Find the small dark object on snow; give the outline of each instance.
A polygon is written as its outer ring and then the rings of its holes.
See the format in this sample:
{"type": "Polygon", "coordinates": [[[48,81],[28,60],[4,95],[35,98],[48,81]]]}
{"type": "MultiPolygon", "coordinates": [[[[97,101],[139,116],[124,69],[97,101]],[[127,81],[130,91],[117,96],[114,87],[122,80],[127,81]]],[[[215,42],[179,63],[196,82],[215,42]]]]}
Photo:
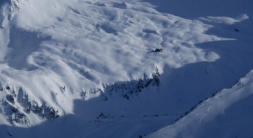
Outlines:
{"type": "Polygon", "coordinates": [[[5,89],[10,90],[10,87],[8,86],[5,87],[7,88],[5,89]]]}
{"type": "Polygon", "coordinates": [[[100,113],[97,117],[97,119],[105,119],[107,117],[102,113],[100,113]]]}
{"type": "Polygon", "coordinates": [[[157,114],[155,114],[154,117],[159,117],[159,115],[157,114]]]}
{"type": "Polygon", "coordinates": [[[154,50],[151,52],[156,53],[163,52],[163,49],[162,48],[158,48],[154,50]]]}
{"type": "Polygon", "coordinates": [[[11,134],[8,130],[7,134],[11,137],[14,135],[12,134],[11,134]]]}
{"type": "Polygon", "coordinates": [[[64,86],[62,88],[64,92],[66,89],[66,87],[64,86]]]}
{"type": "Polygon", "coordinates": [[[124,94],[123,97],[128,100],[130,100],[130,97],[126,94],[124,94]]]}
{"type": "Polygon", "coordinates": [[[241,31],[237,28],[235,28],[234,30],[235,32],[239,32],[241,31]]]}
{"type": "Polygon", "coordinates": [[[108,101],[109,100],[107,96],[103,96],[103,99],[104,101],[108,101]]]}

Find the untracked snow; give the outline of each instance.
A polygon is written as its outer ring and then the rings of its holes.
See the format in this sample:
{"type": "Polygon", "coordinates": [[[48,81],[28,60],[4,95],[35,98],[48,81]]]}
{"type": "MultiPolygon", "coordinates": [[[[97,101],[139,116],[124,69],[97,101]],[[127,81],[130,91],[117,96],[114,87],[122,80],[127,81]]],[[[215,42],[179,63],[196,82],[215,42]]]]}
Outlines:
{"type": "MultiPolygon", "coordinates": [[[[238,104],[238,101],[246,99],[248,97],[252,96],[253,92],[253,81],[252,77],[253,73],[252,71],[244,77],[235,85],[229,89],[225,89],[216,93],[211,97],[200,104],[194,110],[174,124],[161,129],[158,131],[148,136],[150,138],[170,138],[187,137],[192,138],[201,136],[195,134],[201,133],[201,126],[202,127],[207,127],[209,121],[215,120],[215,117],[221,114],[226,114],[226,109],[230,107],[231,105],[238,104]]],[[[227,132],[220,133],[225,137],[233,136],[233,129],[238,127],[237,124],[240,124],[235,120],[230,120],[228,123],[232,126],[226,126],[231,128],[221,128],[223,129],[227,129],[227,132]]],[[[205,133],[202,133],[205,137],[214,137],[219,134],[213,134],[212,130],[203,129],[205,133]]],[[[248,119],[251,122],[252,119],[246,115],[247,118],[239,118],[237,119],[243,122],[248,119]]],[[[245,126],[241,124],[239,125],[246,130],[242,130],[240,132],[247,131],[247,127],[253,126],[251,125],[245,126]]],[[[241,134],[239,135],[250,136],[250,133],[246,134],[241,134]]],[[[220,123],[216,120],[216,127],[220,123]]],[[[247,106],[252,106],[252,104],[248,104],[247,106]]],[[[250,110],[248,114],[252,114],[250,110]]],[[[236,114],[232,112],[231,115],[236,114]]],[[[228,116],[230,115],[225,115],[228,116]]]]}
{"type": "Polygon", "coordinates": [[[216,60],[220,57],[212,51],[206,51],[196,47],[195,44],[213,41],[225,40],[216,36],[204,34],[211,26],[196,20],[189,20],[171,15],[162,14],[153,9],[153,8],[136,1],[123,2],[117,1],[90,1],[86,0],[74,1],[51,1],[25,0],[15,2],[11,10],[4,5],[2,9],[3,17],[5,22],[9,22],[1,30],[3,42],[9,39],[9,41],[1,45],[3,54],[1,68],[1,81],[3,86],[10,85],[13,87],[23,87],[31,95],[38,98],[51,105],[58,107],[64,112],[70,113],[72,109],[71,104],[73,98],[77,98],[80,92],[93,88],[102,87],[103,84],[111,84],[118,81],[125,81],[142,78],[146,74],[150,77],[157,67],[163,73],[163,68],[166,64],[171,68],[177,68],[185,65],[191,63],[216,60]],[[154,53],[153,50],[159,48],[163,48],[163,53],[154,53]],[[66,92],[62,93],[59,87],[66,87],[66,92]],[[57,95],[54,100],[53,95],[57,95]],[[7,17],[11,15],[12,19],[7,17]],[[9,50],[4,52],[5,48],[9,50]]]}
{"type": "Polygon", "coordinates": [[[199,117],[199,112],[205,112],[201,116],[205,121],[215,117],[223,109],[251,94],[251,73],[245,78],[249,80],[245,87],[241,88],[234,87],[213,97],[203,100],[211,94],[224,88],[230,87],[253,68],[253,65],[250,60],[253,54],[250,44],[252,40],[252,32],[249,28],[251,15],[243,10],[233,15],[208,14],[202,17],[192,18],[191,13],[198,15],[195,10],[186,14],[182,14],[183,5],[187,6],[187,2],[179,7],[176,2],[171,0],[171,5],[175,5],[178,9],[169,8],[167,12],[161,5],[156,8],[153,4],[162,1],[137,0],[6,0],[1,2],[0,23],[0,100],[0,129],[0,136],[6,137],[16,135],[23,137],[74,137],[127,137],[134,137],[148,135],[155,137],[177,137],[181,131],[186,138],[189,133],[184,131],[187,126],[191,127],[199,117]],[[181,119],[177,120],[186,111],[200,100],[205,101],[181,119]],[[163,127],[166,127],[158,132],[154,131],[163,127]],[[49,134],[52,130],[56,130],[53,134],[49,134]],[[223,106],[217,105],[224,102],[223,106]]]}

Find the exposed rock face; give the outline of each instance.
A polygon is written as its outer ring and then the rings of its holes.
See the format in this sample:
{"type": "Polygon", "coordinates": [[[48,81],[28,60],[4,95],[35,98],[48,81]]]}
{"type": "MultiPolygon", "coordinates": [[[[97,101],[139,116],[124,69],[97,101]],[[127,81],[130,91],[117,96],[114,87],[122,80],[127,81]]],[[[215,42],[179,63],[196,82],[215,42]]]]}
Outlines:
{"type": "Polygon", "coordinates": [[[93,89],[89,91],[79,93],[81,94],[80,96],[84,99],[86,99],[89,92],[89,95],[95,95],[99,93],[103,99],[104,100],[106,101],[109,100],[110,96],[114,94],[118,94],[122,95],[123,98],[127,100],[130,100],[132,96],[137,95],[142,92],[145,88],[152,86],[158,87],[160,84],[160,74],[158,70],[156,70],[155,74],[154,72],[152,78],[150,78],[144,77],[143,79],[135,80],[127,82],[119,82],[114,84],[108,85],[104,85],[103,91],[102,89],[93,89]]]}
{"type": "MultiPolygon", "coordinates": [[[[4,113],[8,118],[9,123],[13,125],[24,126],[29,126],[31,123],[30,119],[31,115],[35,116],[43,120],[51,120],[60,117],[59,111],[55,108],[47,104],[40,101],[36,101],[35,99],[28,95],[24,88],[18,87],[20,88],[14,88],[11,86],[0,86],[1,95],[5,95],[1,103],[4,113]]],[[[133,81],[125,82],[121,82],[110,85],[105,85],[103,90],[101,89],[95,89],[85,92],[80,92],[82,98],[85,99],[87,94],[92,95],[101,95],[104,101],[110,100],[110,96],[114,94],[120,94],[123,98],[127,100],[131,100],[131,97],[135,96],[142,92],[146,88],[152,86],[159,86],[160,82],[160,74],[157,69],[152,78],[145,78],[133,81]]]]}
{"type": "Polygon", "coordinates": [[[41,104],[41,106],[37,101],[31,100],[31,99],[27,93],[21,88],[17,90],[13,89],[9,86],[6,86],[4,89],[2,86],[0,90],[4,96],[4,94],[6,95],[4,99],[2,99],[1,105],[3,109],[4,113],[8,118],[7,120],[12,124],[14,125],[29,126],[30,124],[29,115],[32,114],[42,119],[55,119],[59,117],[59,113],[58,110],[45,104],[41,104]]]}

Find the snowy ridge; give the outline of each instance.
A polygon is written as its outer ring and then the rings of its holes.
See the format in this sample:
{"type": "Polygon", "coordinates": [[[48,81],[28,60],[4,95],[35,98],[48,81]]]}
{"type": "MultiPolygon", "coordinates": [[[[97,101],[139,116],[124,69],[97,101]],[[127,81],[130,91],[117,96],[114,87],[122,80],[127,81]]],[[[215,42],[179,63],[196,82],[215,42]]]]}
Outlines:
{"type": "MultiPolygon", "coordinates": [[[[9,86],[17,90],[21,88],[40,105],[46,104],[58,111],[60,115],[72,112],[72,106],[73,99],[80,98],[81,93],[90,89],[98,88],[103,89],[103,85],[112,84],[119,81],[139,80],[146,74],[150,79],[156,67],[162,74],[164,65],[173,68],[178,68],[190,63],[202,62],[205,61],[209,62],[217,60],[220,57],[212,51],[205,51],[196,47],[195,44],[213,41],[229,40],[212,35],[204,34],[211,26],[196,20],[188,20],[168,14],[162,14],[158,12],[149,5],[136,1],[123,2],[117,1],[90,1],[86,0],[72,1],[63,1],[55,0],[48,6],[48,1],[28,0],[26,1],[12,1],[12,6],[19,8],[8,12],[8,6],[2,9],[5,19],[2,23],[7,24],[0,30],[3,35],[2,40],[10,40],[1,45],[2,53],[1,72],[0,77],[2,86],[9,86]],[[14,14],[13,19],[9,20],[7,14],[14,14]],[[156,49],[162,49],[162,52],[151,52],[156,49]],[[61,88],[65,89],[64,93],[61,88]]],[[[87,100],[95,96],[88,93],[87,100]]]]}
{"type": "MultiPolygon", "coordinates": [[[[79,137],[136,137],[140,135],[147,134],[170,123],[184,113],[192,104],[209,94],[207,89],[223,89],[224,85],[231,87],[230,82],[241,77],[241,73],[245,74],[251,66],[251,61],[241,64],[242,59],[247,59],[252,53],[249,47],[245,47],[240,42],[241,51],[227,48],[226,58],[236,59],[225,63],[220,62],[222,52],[213,48],[203,48],[198,44],[213,42],[227,42],[235,43],[238,36],[243,36],[243,40],[251,42],[251,34],[243,29],[235,26],[251,18],[245,13],[238,17],[212,16],[202,17],[192,20],[183,18],[170,14],[161,13],[155,9],[153,5],[136,0],[12,0],[1,3],[0,25],[0,128],[4,128],[0,133],[0,137],[18,136],[22,137],[42,137],[49,132],[56,130],[50,137],[71,137],[72,133],[79,137]],[[236,52],[245,54],[237,59],[233,58],[236,52]],[[217,83],[211,82],[220,76],[228,79],[221,78],[217,83]],[[192,65],[197,64],[198,68],[188,68],[192,65]],[[235,68],[234,64],[238,64],[242,69],[235,68]],[[204,84],[199,89],[194,87],[204,84]],[[200,83],[203,79],[207,83],[200,83]],[[4,126],[8,126],[6,132],[4,126]],[[75,114],[73,118],[70,114],[75,114]],[[170,74],[171,70],[174,74],[170,74]]],[[[176,137],[181,134],[187,138],[186,128],[198,122],[205,122],[218,114],[233,103],[251,94],[252,90],[252,72],[231,89],[224,90],[203,102],[194,110],[175,123],[151,135],[151,137],[176,137]]],[[[215,43],[214,47],[219,44],[215,43]]]]}
{"type": "Polygon", "coordinates": [[[243,21],[249,19],[248,15],[244,14],[236,18],[226,17],[212,17],[214,16],[202,17],[200,18],[201,20],[209,22],[220,23],[230,25],[238,23],[243,21]]]}
{"type": "Polygon", "coordinates": [[[217,115],[222,114],[223,114],[224,110],[235,103],[246,98],[253,94],[253,71],[251,71],[235,85],[231,88],[229,89],[225,89],[219,92],[214,93],[211,97],[202,102],[190,111],[185,114],[185,116],[184,116],[173,124],[165,127],[153,133],[146,137],[153,138],[166,138],[171,137],[169,138],[186,137],[195,137],[195,135],[194,135],[200,127],[211,120],[213,120],[217,115]]]}

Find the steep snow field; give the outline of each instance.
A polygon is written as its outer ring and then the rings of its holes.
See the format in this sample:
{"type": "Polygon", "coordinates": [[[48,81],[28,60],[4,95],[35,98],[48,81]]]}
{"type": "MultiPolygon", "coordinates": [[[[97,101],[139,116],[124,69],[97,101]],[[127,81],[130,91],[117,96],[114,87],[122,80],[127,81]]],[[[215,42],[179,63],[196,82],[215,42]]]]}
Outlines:
{"type": "Polygon", "coordinates": [[[252,108],[252,102],[248,99],[252,99],[253,87],[253,82],[252,78],[253,72],[251,71],[246,77],[242,79],[234,86],[230,89],[225,89],[216,93],[211,97],[205,101],[201,101],[199,105],[195,107],[193,111],[185,113],[185,116],[180,119],[175,123],[156,132],[147,137],[161,138],[174,137],[236,137],[252,137],[252,130],[251,132],[252,125],[252,112],[250,111],[252,108]],[[207,124],[213,119],[220,114],[220,118],[215,119],[211,124],[207,124]],[[243,99],[243,102],[237,102],[243,99]],[[232,110],[230,107],[232,105],[232,110]],[[235,105],[232,104],[236,103],[235,105]]]}
{"type": "MultiPolygon", "coordinates": [[[[213,64],[216,66],[211,68],[212,76],[215,75],[215,80],[211,81],[212,87],[216,87],[221,83],[225,88],[229,88],[221,91],[216,91],[211,95],[201,100],[183,115],[179,118],[177,122],[173,123],[166,127],[148,136],[150,137],[157,137],[161,138],[174,137],[198,138],[208,137],[212,138],[215,137],[219,138],[244,137],[253,137],[252,128],[252,100],[252,70],[247,76],[242,79],[244,83],[239,83],[231,88],[231,84],[227,83],[230,80],[235,80],[235,77],[241,74],[246,73],[252,68],[252,56],[247,54],[252,54],[252,41],[253,35],[252,22],[253,10],[251,7],[253,1],[247,0],[238,1],[234,0],[225,0],[217,1],[219,0],[210,1],[206,0],[200,1],[194,0],[190,1],[182,0],[159,1],[145,0],[157,6],[157,9],[162,12],[166,12],[173,13],[182,17],[191,18],[198,18],[205,22],[215,25],[215,28],[208,33],[214,33],[220,36],[226,37],[235,38],[235,41],[222,43],[210,43],[201,45],[210,49],[210,46],[220,46],[223,48],[212,47],[211,49],[217,51],[221,58],[213,64]],[[248,20],[240,23],[235,23],[241,18],[234,19],[227,17],[235,16],[243,13],[247,14],[248,20]],[[231,29],[240,32],[236,35],[227,31],[231,29]]],[[[193,81],[196,77],[192,77],[193,81]]]]}
{"type": "MultiPolygon", "coordinates": [[[[137,137],[147,135],[151,137],[202,137],[215,130],[219,122],[215,119],[226,109],[230,110],[228,117],[222,118],[224,123],[220,128],[226,130],[226,122],[230,122],[229,115],[233,116],[236,111],[231,105],[241,106],[241,101],[252,94],[252,73],[248,74],[243,82],[244,86],[233,86],[253,68],[253,50],[252,45],[253,30],[251,26],[253,13],[250,7],[251,1],[221,0],[205,1],[193,0],[159,0],[155,1],[147,0],[142,1],[134,0],[7,0],[0,2],[1,6],[0,23],[0,119],[0,137],[92,137],[96,138],[107,137],[137,137]],[[228,10],[223,10],[225,5],[228,10]],[[228,90],[221,90],[228,87],[228,90]],[[211,96],[218,91],[215,96],[211,96]]],[[[227,137],[232,136],[221,132],[215,136],[227,137]]],[[[245,136],[253,136],[249,130],[245,136]]],[[[250,107],[252,103],[245,103],[250,107]]],[[[246,115],[245,119],[251,119],[246,115]]],[[[231,120],[231,124],[237,124],[231,120]]]]}
{"type": "MultiPolygon", "coordinates": [[[[6,41],[6,45],[2,45],[3,49],[8,49],[3,54],[1,76],[3,87],[9,85],[15,89],[24,88],[27,93],[38,101],[60,108],[62,112],[72,113],[72,100],[79,97],[81,92],[94,88],[102,88],[103,85],[111,84],[118,81],[125,81],[142,79],[145,73],[150,78],[157,67],[163,73],[163,68],[166,64],[171,68],[178,68],[184,65],[191,63],[216,60],[220,57],[212,51],[206,51],[196,47],[194,44],[212,41],[225,40],[212,35],[208,35],[204,33],[210,26],[206,25],[199,21],[188,20],[170,15],[164,15],[143,4],[134,1],[129,3],[109,1],[105,2],[87,1],[71,1],[66,2],[56,1],[52,2],[46,1],[23,1],[13,2],[10,9],[3,7],[3,16],[5,23],[2,31],[9,40],[2,39],[6,41]],[[163,48],[164,52],[160,54],[151,51],[157,48],[163,48]],[[61,87],[65,88],[66,92],[61,91],[61,87]],[[51,6],[47,6],[49,2],[51,6]]],[[[87,99],[93,96],[88,93],[87,99]]]]}

